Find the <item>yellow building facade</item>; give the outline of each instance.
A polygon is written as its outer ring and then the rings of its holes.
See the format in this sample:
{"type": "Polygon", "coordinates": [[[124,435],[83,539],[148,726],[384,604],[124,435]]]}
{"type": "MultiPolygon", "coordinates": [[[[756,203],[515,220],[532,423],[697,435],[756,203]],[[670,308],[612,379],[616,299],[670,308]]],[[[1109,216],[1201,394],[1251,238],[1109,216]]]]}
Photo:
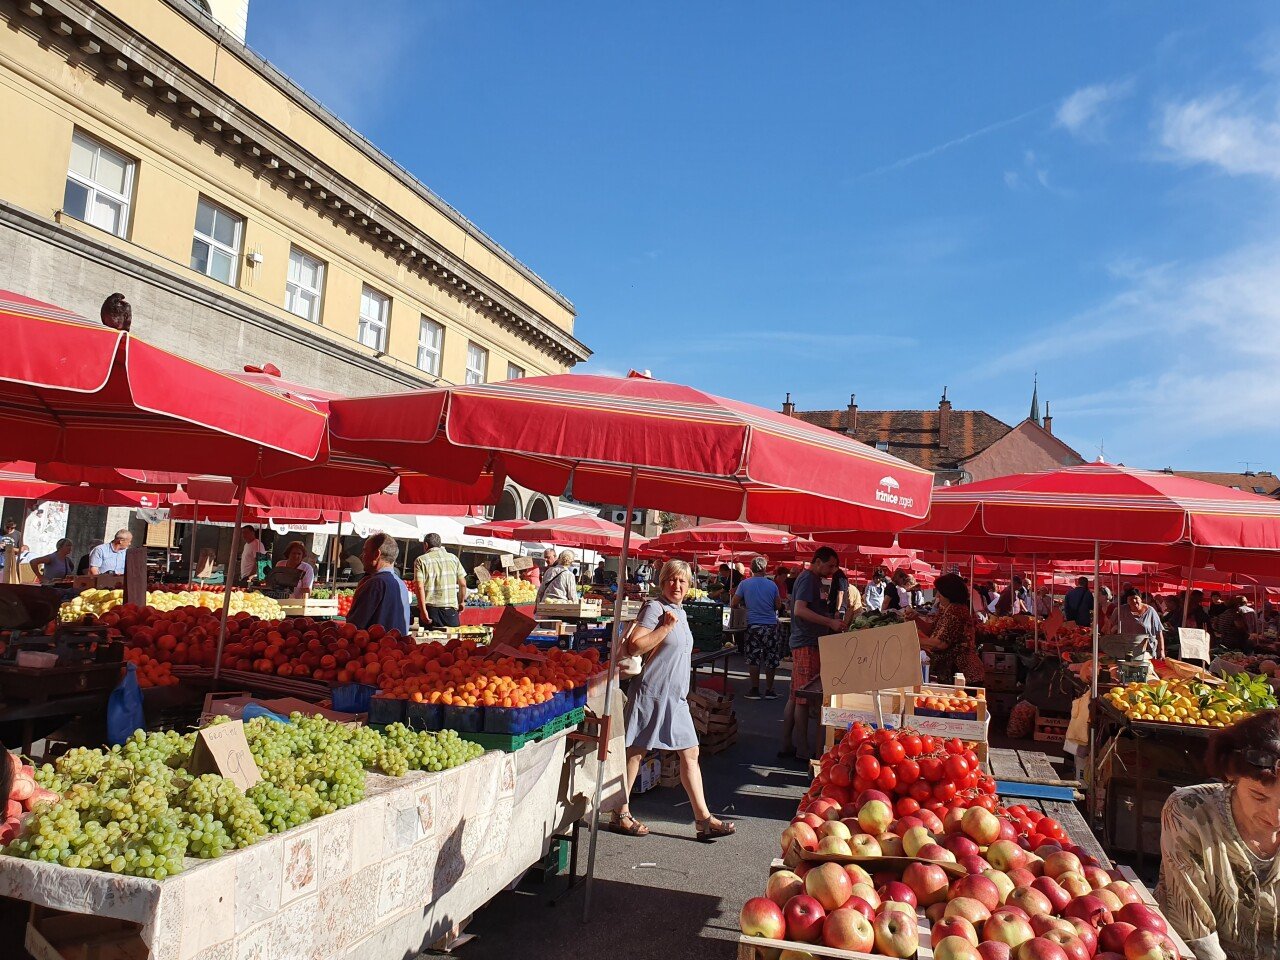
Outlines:
{"type": "Polygon", "coordinates": [[[483,382],[565,371],[591,354],[574,335],[575,311],[569,300],[241,43],[191,0],[0,0],[0,111],[8,147],[0,153],[0,286],[93,316],[110,292],[122,291],[134,307],[134,333],[220,370],[274,362],[290,380],[353,395],[442,383],[483,382]]]}

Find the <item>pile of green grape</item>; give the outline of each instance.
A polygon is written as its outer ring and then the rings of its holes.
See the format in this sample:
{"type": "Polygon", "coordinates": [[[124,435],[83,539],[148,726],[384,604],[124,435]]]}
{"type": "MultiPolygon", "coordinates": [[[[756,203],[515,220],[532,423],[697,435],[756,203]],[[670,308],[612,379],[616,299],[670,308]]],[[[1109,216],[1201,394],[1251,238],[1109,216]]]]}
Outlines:
{"type": "Polygon", "coordinates": [[[60,801],[39,804],[24,830],[3,852],[16,857],[161,880],[182,870],[185,857],[209,859],[358,802],[364,795],[366,769],[401,777],[411,770],[442,771],[481,756],[483,747],[461,739],[454,731],[415,731],[396,723],[381,732],[365,726],[348,727],[319,717],[293,713],[287,725],[263,716],[244,723],[246,738],[263,779],[243,794],[231,780],[213,774],[195,775],[187,771],[197,734],[136,732],[125,744],[106,750],[74,749],[36,771],[36,782],[63,795],[60,801]]]}

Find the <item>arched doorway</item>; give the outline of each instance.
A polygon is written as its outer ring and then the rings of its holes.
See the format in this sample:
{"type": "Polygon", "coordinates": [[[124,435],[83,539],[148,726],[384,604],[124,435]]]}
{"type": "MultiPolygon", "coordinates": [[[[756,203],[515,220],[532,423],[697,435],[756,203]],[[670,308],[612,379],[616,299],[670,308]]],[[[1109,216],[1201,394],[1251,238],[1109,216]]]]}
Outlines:
{"type": "Polygon", "coordinates": [[[498,503],[494,509],[493,520],[512,520],[522,518],[521,507],[517,493],[512,487],[505,487],[498,503]]]}
{"type": "Polygon", "coordinates": [[[545,497],[537,496],[528,504],[528,510],[527,519],[533,522],[541,522],[551,519],[552,513],[550,504],[545,497]]]}

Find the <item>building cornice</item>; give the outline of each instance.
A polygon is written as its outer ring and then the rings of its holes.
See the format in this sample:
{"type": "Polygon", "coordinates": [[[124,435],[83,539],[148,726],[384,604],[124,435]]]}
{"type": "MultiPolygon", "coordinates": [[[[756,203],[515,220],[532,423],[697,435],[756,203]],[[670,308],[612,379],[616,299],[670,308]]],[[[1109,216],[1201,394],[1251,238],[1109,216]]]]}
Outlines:
{"type": "MultiPolygon", "coordinates": [[[[424,279],[454,295],[531,344],[560,358],[567,366],[587,359],[592,353],[584,344],[490,279],[478,273],[418,227],[325,164],[197,74],[89,0],[0,0],[0,8],[16,12],[15,22],[26,27],[40,42],[56,45],[70,62],[88,69],[129,96],[142,99],[196,139],[233,158],[336,225],[351,232],[424,279]]],[[[433,206],[498,253],[504,261],[571,311],[573,306],[430,191],[229,34],[207,23],[197,12],[172,1],[170,5],[269,80],[284,93],[433,206]]]]}
{"type": "MultiPolygon", "coordinates": [[[[357,369],[389,380],[408,389],[438,386],[443,382],[410,367],[387,363],[362,347],[349,346],[312,328],[256,310],[232,297],[93,237],[88,233],[70,230],[0,199],[0,225],[26,235],[197,304],[296,343],[309,350],[333,356],[340,355],[342,360],[357,369]]],[[[138,330],[145,337],[145,328],[138,330]]]]}

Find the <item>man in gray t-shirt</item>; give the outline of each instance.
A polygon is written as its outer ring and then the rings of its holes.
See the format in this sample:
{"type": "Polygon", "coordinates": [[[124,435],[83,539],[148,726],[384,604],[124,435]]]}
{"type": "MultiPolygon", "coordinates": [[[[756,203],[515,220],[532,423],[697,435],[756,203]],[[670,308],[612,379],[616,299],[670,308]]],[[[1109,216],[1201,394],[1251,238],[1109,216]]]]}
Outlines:
{"type": "Polygon", "coordinates": [[[808,703],[797,698],[796,693],[820,675],[818,641],[820,637],[840,633],[844,622],[835,616],[823,591],[822,579],[833,576],[838,571],[839,555],[829,547],[821,547],[816,551],[807,567],[798,577],[791,594],[793,602],[791,634],[789,645],[792,653],[791,694],[784,716],[781,758],[796,757],[807,760],[812,754],[808,703]]]}

